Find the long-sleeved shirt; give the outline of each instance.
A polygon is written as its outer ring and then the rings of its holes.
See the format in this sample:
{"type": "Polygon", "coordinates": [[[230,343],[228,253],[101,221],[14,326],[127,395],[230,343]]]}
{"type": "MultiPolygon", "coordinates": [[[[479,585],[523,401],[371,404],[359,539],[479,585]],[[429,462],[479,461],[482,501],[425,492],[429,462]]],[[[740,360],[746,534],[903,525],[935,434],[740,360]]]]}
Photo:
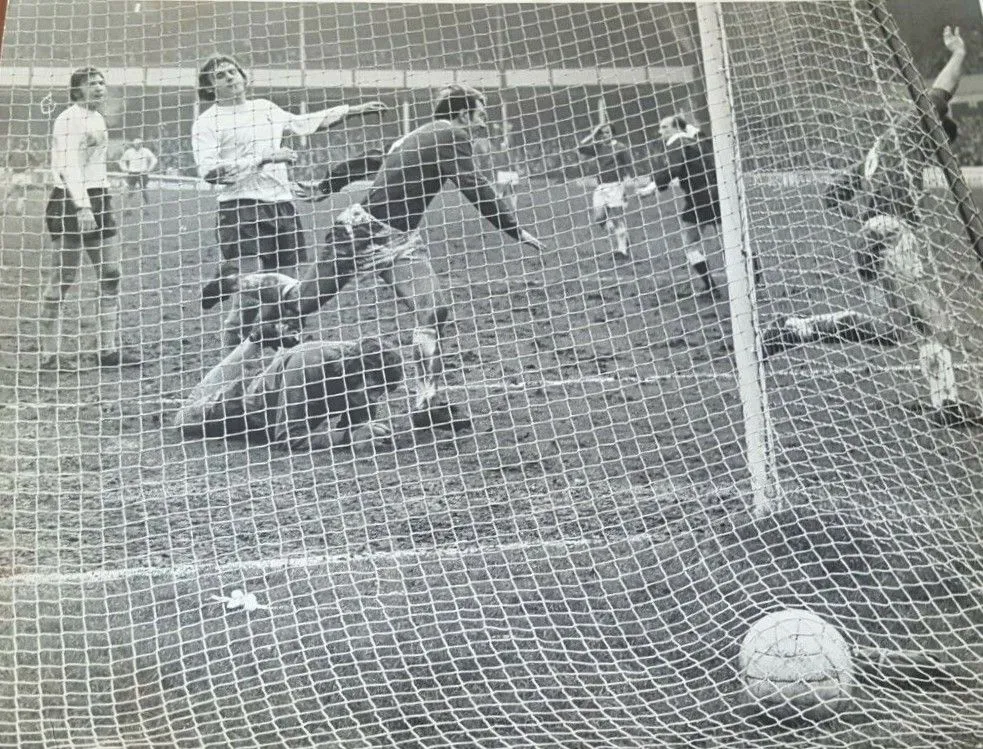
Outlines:
{"type": "MultiPolygon", "coordinates": [[[[925,133],[917,113],[905,118],[893,128],[888,129],[878,137],[863,159],[846,172],[839,175],[827,189],[825,196],[826,206],[833,208],[858,198],[858,217],[862,222],[876,215],[894,216],[910,223],[919,223],[921,219],[919,207],[924,193],[923,171],[930,164],[934,146],[925,133]]],[[[932,87],[927,94],[938,118],[946,117],[951,94],[946,91],[932,87]]]]}
{"type": "Polygon", "coordinates": [[[65,188],[78,208],[91,208],[87,192],[88,188],[109,188],[107,169],[108,133],[102,113],[74,104],[63,111],[55,120],[52,131],[51,167],[56,185],[65,188]]]}
{"type": "Polygon", "coordinates": [[[665,144],[665,161],[653,175],[654,182],[660,190],[666,189],[674,179],[678,179],[682,191],[691,204],[697,206],[707,206],[716,204],[718,200],[716,174],[714,159],[707,140],[686,132],[680,132],[668,138],[665,144]]]}
{"type": "Polygon", "coordinates": [[[252,199],[271,202],[289,201],[293,199],[287,165],[283,163],[271,163],[258,167],[260,160],[282,147],[283,136],[288,133],[304,136],[314,133],[319,127],[332,125],[344,118],[351,109],[347,104],[306,114],[293,114],[265,99],[252,99],[240,104],[228,105],[214,105],[200,114],[192,128],[192,146],[199,174],[203,178],[218,168],[226,169],[228,176],[222,179],[226,185],[217,198],[221,202],[242,199],[252,199]]]}
{"type": "Polygon", "coordinates": [[[372,216],[404,232],[411,231],[419,225],[428,206],[446,182],[451,181],[483,216],[497,228],[515,239],[521,239],[517,220],[507,205],[501,201],[492,185],[475,162],[471,139],[467,130],[447,120],[437,120],[420,126],[391,147],[362,204],[372,216]]]}
{"type": "Polygon", "coordinates": [[[142,147],[138,149],[130,147],[125,150],[119,162],[119,165],[123,171],[132,174],[146,174],[152,171],[158,163],[158,159],[152,151],[146,147],[142,147]]]}

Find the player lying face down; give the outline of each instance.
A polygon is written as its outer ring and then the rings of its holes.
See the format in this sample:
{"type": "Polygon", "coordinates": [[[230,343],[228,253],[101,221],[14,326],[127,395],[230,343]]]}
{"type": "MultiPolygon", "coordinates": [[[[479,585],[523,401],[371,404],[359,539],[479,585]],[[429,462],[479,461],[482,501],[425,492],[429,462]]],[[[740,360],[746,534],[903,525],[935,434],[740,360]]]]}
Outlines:
{"type": "Polygon", "coordinates": [[[354,428],[365,424],[377,434],[385,427],[371,425],[380,401],[401,382],[403,375],[401,357],[396,348],[379,339],[369,338],[354,342],[307,341],[296,346],[265,353],[259,344],[246,339],[212,369],[192,392],[175,415],[174,424],[185,436],[244,437],[251,441],[285,443],[293,450],[309,447],[311,434],[324,427],[330,427],[332,446],[350,444],[354,428]]]}

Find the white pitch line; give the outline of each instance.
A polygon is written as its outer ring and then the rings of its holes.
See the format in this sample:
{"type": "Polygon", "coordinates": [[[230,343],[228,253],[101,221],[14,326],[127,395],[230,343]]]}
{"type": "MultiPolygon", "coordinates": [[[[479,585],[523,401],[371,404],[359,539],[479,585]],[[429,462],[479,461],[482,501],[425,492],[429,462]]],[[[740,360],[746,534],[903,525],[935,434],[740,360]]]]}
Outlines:
{"type": "Polygon", "coordinates": [[[616,539],[580,539],[565,541],[528,540],[501,544],[478,545],[463,547],[429,547],[425,549],[404,549],[388,552],[377,552],[360,554],[288,555],[257,560],[247,560],[214,565],[195,563],[177,564],[171,567],[130,567],[114,569],[101,569],[75,573],[22,573],[0,580],[0,587],[80,585],[112,582],[142,578],[162,578],[179,579],[246,572],[260,574],[295,569],[307,569],[320,566],[350,569],[353,562],[374,562],[378,560],[420,562],[458,560],[476,556],[522,552],[530,550],[564,553],[602,548],[616,544],[628,544],[652,539],[651,533],[638,533],[616,539]]]}
{"type": "MultiPolygon", "coordinates": [[[[624,374],[588,376],[556,379],[528,380],[513,382],[502,380],[477,381],[446,386],[445,390],[453,392],[476,390],[520,391],[541,388],[566,388],[584,384],[640,386],[675,380],[695,382],[710,382],[722,380],[736,381],[736,374],[729,372],[686,372],[662,370],[646,376],[637,376],[624,374]]],[[[769,370],[766,375],[773,378],[792,378],[831,377],[843,375],[855,375],[904,374],[918,372],[918,367],[911,365],[895,365],[884,367],[872,367],[868,365],[858,365],[851,367],[810,366],[798,366],[780,370],[769,370]]],[[[2,405],[16,411],[20,406],[47,409],[78,408],[86,406],[99,407],[101,403],[68,402],[50,403],[22,401],[2,405]]],[[[183,399],[166,397],[144,397],[135,400],[140,404],[153,403],[165,406],[178,406],[183,403],[183,399]]],[[[956,369],[962,371],[969,369],[969,364],[956,364],[956,369]]],[[[155,414],[156,410],[149,410],[145,415],[155,414]]],[[[140,413],[131,413],[126,416],[136,416],[140,413]]],[[[975,367],[983,366],[974,362],[975,367]]]]}

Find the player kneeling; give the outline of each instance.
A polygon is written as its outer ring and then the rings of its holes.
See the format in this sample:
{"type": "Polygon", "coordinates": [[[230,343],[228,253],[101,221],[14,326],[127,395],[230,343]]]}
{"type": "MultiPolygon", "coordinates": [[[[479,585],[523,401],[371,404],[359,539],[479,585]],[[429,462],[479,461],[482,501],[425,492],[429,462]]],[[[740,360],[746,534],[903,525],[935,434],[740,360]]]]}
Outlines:
{"type": "Polygon", "coordinates": [[[175,415],[174,424],[185,436],[240,437],[259,443],[285,443],[292,449],[310,448],[310,435],[325,426],[332,426],[331,445],[336,446],[351,444],[353,430],[366,424],[376,437],[389,437],[392,430],[380,422],[374,423],[379,402],[403,380],[402,362],[398,350],[373,337],[353,343],[309,341],[287,348],[264,351],[260,344],[246,339],[212,369],[192,392],[175,415]]]}

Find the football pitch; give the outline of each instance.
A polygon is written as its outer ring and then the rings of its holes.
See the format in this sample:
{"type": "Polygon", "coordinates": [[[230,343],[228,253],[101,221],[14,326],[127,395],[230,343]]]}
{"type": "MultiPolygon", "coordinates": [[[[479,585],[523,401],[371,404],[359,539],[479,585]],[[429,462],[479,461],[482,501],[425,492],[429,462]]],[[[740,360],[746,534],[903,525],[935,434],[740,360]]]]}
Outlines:
{"type": "MultiPolygon", "coordinates": [[[[860,687],[856,709],[819,729],[761,724],[744,710],[732,660],[746,623],[779,601],[828,615],[859,644],[944,650],[979,664],[983,651],[959,637],[983,627],[982,544],[966,532],[983,495],[980,431],[940,429],[904,406],[920,395],[914,347],[806,346],[767,361],[765,382],[786,509],[763,521],[751,519],[740,394],[731,345],[729,305],[692,294],[670,194],[630,205],[632,260],[615,261],[602,231],[589,222],[589,188],[573,183],[532,186],[520,194],[520,219],[549,246],[540,254],[499,235],[452,191],[434,202],[425,224],[431,259],[455,299],[446,358],[450,400],[468,402],[474,433],[421,441],[405,430],[407,394],[400,390],[389,406],[397,435],[390,449],[363,439],[347,450],[316,444],[311,452],[182,437],[168,425],[178,402],[220,358],[220,312],[201,312],[199,290],[215,266],[214,200],[208,193],[164,192],[122,220],[124,339],[149,355],[143,369],[105,372],[83,365],[76,373],[37,373],[27,349],[47,256],[38,198],[26,217],[3,215],[0,292],[0,494],[10,498],[0,526],[5,545],[0,608],[0,722],[18,727],[0,746],[649,747],[662,735],[666,745],[737,746],[972,746],[983,739],[982,693],[972,696],[860,687]],[[221,599],[237,589],[256,595],[257,609],[229,608],[221,599]]],[[[767,283],[759,298],[760,319],[866,305],[844,234],[830,233],[814,188],[755,187],[751,220],[767,283]]],[[[413,320],[378,280],[366,276],[321,311],[314,331],[329,340],[381,333],[398,335],[408,353],[413,320]]],[[[82,348],[92,347],[95,283],[87,267],[80,288],[66,303],[82,348]]],[[[313,240],[355,192],[339,195],[303,217],[313,240]]],[[[953,263],[943,283],[962,288],[980,269],[968,256],[953,263]]],[[[723,277],[720,252],[709,259],[723,277]]]]}

